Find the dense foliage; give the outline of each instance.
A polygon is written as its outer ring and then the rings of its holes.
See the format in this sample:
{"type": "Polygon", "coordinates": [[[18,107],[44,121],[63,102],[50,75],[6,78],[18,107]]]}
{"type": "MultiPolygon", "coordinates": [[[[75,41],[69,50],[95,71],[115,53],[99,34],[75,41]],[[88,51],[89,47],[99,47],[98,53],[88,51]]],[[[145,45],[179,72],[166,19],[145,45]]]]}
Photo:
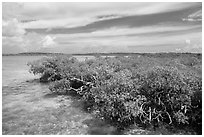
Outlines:
{"type": "Polygon", "coordinates": [[[41,75],[40,81],[45,82],[52,82],[49,87],[51,91],[60,94],[69,94],[73,93],[79,96],[84,100],[87,110],[89,110],[97,116],[112,123],[119,128],[124,128],[135,123],[141,123],[151,125],[155,127],[162,123],[166,123],[170,125],[177,126],[193,125],[196,131],[200,134],[202,129],[202,92],[201,63],[201,59],[196,56],[189,55],[172,57],[146,56],[137,55],[139,56],[121,57],[98,57],[80,62],[76,58],[72,57],[60,56],[49,58],[44,58],[28,64],[30,67],[30,72],[41,75]]]}

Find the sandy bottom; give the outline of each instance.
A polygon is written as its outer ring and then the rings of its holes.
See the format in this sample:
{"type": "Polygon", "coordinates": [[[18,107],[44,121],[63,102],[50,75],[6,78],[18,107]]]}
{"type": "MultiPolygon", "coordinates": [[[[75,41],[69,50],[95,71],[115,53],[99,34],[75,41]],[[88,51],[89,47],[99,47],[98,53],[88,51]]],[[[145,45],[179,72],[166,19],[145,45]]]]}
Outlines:
{"type": "Polygon", "coordinates": [[[39,83],[37,79],[23,82],[4,85],[2,89],[2,134],[18,135],[27,134],[78,134],[115,134],[116,129],[94,118],[90,113],[86,112],[82,109],[82,103],[80,99],[68,96],[62,95],[55,95],[51,93],[48,88],[48,85],[39,83]]]}

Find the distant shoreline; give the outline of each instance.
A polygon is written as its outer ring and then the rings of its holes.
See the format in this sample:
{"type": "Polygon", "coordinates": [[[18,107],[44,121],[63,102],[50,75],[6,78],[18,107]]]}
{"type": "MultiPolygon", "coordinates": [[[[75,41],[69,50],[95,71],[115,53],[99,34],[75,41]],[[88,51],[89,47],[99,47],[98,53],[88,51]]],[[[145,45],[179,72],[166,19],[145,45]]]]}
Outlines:
{"type": "Polygon", "coordinates": [[[38,56],[51,55],[65,55],[62,53],[41,53],[35,52],[37,53],[24,53],[10,54],[2,54],[2,56],[38,56]]]}
{"type": "Polygon", "coordinates": [[[180,53],[172,52],[164,53],[166,52],[158,53],[89,53],[77,54],[73,54],[57,53],[46,53],[32,52],[28,52],[30,53],[25,53],[9,54],[2,54],[2,56],[46,56],[61,55],[79,56],[125,56],[140,55],[180,55],[189,54],[202,55],[202,53],[180,53]]]}

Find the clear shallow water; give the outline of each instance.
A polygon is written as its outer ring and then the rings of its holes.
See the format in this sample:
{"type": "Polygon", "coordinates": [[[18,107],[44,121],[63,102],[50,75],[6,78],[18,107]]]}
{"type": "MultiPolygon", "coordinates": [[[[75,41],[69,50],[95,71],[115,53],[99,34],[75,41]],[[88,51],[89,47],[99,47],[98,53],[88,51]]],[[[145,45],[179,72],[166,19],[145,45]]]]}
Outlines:
{"type": "MultiPolygon", "coordinates": [[[[94,118],[92,114],[88,113],[83,110],[83,103],[80,99],[68,96],[58,95],[50,93],[49,89],[47,84],[43,84],[38,81],[39,76],[35,76],[27,71],[30,69],[27,65],[28,62],[36,60],[42,58],[42,56],[3,56],[2,59],[2,134],[7,135],[7,134],[18,135],[27,134],[31,135],[36,134],[40,135],[45,134],[62,134],[64,135],[69,134],[73,135],[74,134],[78,135],[81,134],[111,134],[115,133],[115,128],[110,126],[103,122],[99,122],[99,120],[94,118]]],[[[76,58],[82,61],[86,58],[81,56],[76,58]]]]}
{"type": "MultiPolygon", "coordinates": [[[[29,67],[27,65],[28,62],[31,62],[38,59],[42,58],[44,56],[2,56],[2,86],[7,86],[11,84],[18,83],[32,79],[39,77],[37,76],[32,75],[34,74],[29,73],[29,67]]],[[[73,56],[75,57],[80,61],[82,61],[86,59],[90,59],[95,57],[89,56],[73,56]]]]}
{"type": "Polygon", "coordinates": [[[37,77],[32,74],[28,72],[29,68],[27,65],[28,62],[36,60],[41,58],[43,56],[3,56],[2,59],[2,86],[7,86],[11,84],[18,83],[22,82],[27,80],[36,78],[37,77]]]}

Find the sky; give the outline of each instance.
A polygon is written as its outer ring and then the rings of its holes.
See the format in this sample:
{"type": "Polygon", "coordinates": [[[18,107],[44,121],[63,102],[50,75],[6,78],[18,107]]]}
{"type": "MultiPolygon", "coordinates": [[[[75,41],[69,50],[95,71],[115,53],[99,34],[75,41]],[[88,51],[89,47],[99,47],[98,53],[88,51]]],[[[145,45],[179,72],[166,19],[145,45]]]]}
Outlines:
{"type": "Polygon", "coordinates": [[[73,54],[74,53],[109,53],[122,52],[141,53],[170,52],[202,52],[202,3],[194,3],[190,2],[186,3],[175,3],[169,2],[162,3],[154,2],[150,3],[150,2],[143,3],[139,2],[131,3],[119,3],[121,2],[107,3],[61,3],[30,3],[32,2],[24,3],[8,3],[4,2],[2,6],[2,53],[9,53],[32,52],[52,52],[73,54]]]}

